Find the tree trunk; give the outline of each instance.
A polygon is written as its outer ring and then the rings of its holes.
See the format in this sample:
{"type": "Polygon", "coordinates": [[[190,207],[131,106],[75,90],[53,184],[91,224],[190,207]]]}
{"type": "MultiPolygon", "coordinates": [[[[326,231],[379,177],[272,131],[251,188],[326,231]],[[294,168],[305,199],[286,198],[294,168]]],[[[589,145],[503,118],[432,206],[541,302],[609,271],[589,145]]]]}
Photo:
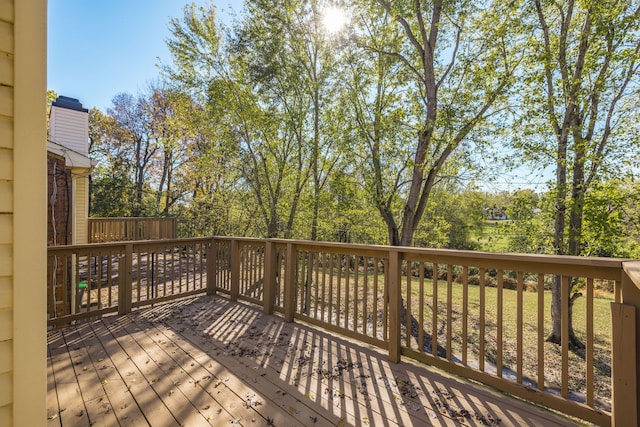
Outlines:
{"type": "MultiPolygon", "coordinates": [[[[558,147],[556,157],[556,191],[554,233],[553,246],[556,255],[564,255],[564,237],[565,223],[566,201],[566,176],[567,168],[566,164],[568,131],[566,127],[558,137],[558,147]]],[[[546,340],[553,343],[560,344],[562,337],[562,328],[561,277],[557,275],[553,277],[552,286],[551,316],[552,318],[552,331],[546,340]]]]}
{"type": "Polygon", "coordinates": [[[170,165],[167,173],[166,192],[164,211],[163,211],[165,216],[169,216],[169,209],[171,205],[173,202],[171,199],[172,178],[173,172],[173,167],[174,166],[170,165]]]}
{"type": "Polygon", "coordinates": [[[161,211],[160,205],[161,205],[163,189],[167,180],[170,157],[169,153],[165,150],[164,155],[163,164],[159,186],[157,195],[156,196],[156,213],[161,211]]]}
{"type": "Polygon", "coordinates": [[[424,182],[424,173],[426,153],[433,131],[433,124],[435,123],[436,113],[435,107],[430,104],[428,113],[430,117],[427,121],[427,125],[425,130],[421,131],[418,137],[418,143],[415,156],[411,182],[409,193],[404,208],[403,215],[402,230],[400,238],[400,246],[412,246],[416,225],[419,221],[418,212],[418,206],[421,196],[424,192],[423,186],[424,182]]]}
{"type": "Polygon", "coordinates": [[[319,163],[319,140],[320,136],[319,121],[320,96],[317,81],[316,71],[317,63],[316,65],[317,56],[314,54],[313,61],[313,71],[312,80],[315,85],[313,93],[313,114],[314,126],[312,158],[312,168],[314,187],[313,213],[312,215],[311,234],[310,239],[313,241],[317,240],[318,234],[318,225],[320,188],[319,163]]]}

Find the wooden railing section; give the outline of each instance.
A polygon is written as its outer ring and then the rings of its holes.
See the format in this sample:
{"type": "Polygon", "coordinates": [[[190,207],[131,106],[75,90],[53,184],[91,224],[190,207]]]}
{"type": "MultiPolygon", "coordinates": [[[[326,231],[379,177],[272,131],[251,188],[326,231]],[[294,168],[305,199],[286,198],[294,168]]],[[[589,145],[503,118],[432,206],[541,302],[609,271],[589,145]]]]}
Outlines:
{"type": "Polygon", "coordinates": [[[48,316],[50,325],[64,324],[76,320],[91,318],[113,312],[125,314],[135,308],[206,291],[207,279],[206,254],[212,243],[212,239],[174,239],[174,240],[130,242],[48,247],[48,316]]]}
{"type": "Polygon", "coordinates": [[[134,218],[89,218],[88,223],[88,239],[89,243],[102,243],[126,241],[151,240],[174,239],[177,237],[177,219],[166,217],[155,217],[151,218],[138,217],[134,218]]]}
{"type": "MultiPolygon", "coordinates": [[[[224,294],[233,300],[260,304],[266,313],[280,312],[288,322],[298,319],[387,350],[392,361],[399,362],[402,355],[421,361],[547,407],[599,425],[638,425],[638,367],[640,316],[635,315],[640,303],[640,261],[534,255],[521,255],[280,240],[217,237],[49,248],[49,324],[56,325],[112,312],[129,313],[131,309],[197,293],[224,294]],[[570,280],[583,294],[573,305],[573,328],[586,349],[572,352],[566,341],[560,346],[545,342],[551,327],[549,285],[555,275],[560,277],[563,304],[568,305],[570,280]],[[613,291],[601,296],[603,287],[613,291]]],[[[568,315],[562,317],[562,330],[568,330],[568,315]]]]}

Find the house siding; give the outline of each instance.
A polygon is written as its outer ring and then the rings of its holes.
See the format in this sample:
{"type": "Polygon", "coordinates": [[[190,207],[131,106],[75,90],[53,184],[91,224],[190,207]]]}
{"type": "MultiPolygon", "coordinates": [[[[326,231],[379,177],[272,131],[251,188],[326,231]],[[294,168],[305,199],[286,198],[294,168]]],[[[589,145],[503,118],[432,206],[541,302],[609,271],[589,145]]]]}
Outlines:
{"type": "Polygon", "coordinates": [[[74,244],[84,244],[88,243],[88,181],[87,170],[80,170],[75,177],[75,209],[76,211],[75,216],[74,239],[74,244]]]}
{"type": "Polygon", "coordinates": [[[5,74],[0,80],[11,84],[0,84],[0,147],[11,152],[11,158],[5,153],[3,162],[10,165],[11,173],[5,172],[5,179],[0,178],[0,214],[3,218],[0,228],[11,231],[0,242],[0,361],[0,408],[0,425],[4,427],[19,426],[45,426],[47,422],[46,403],[47,380],[46,373],[46,292],[44,288],[46,281],[46,191],[47,187],[46,168],[46,22],[47,0],[0,0],[0,55],[11,60],[13,67],[0,66],[0,73],[5,74]]]}
{"type": "Polygon", "coordinates": [[[55,142],[63,145],[79,153],[86,155],[88,154],[88,113],[57,107],[52,107],[50,121],[51,125],[50,134],[50,139],[55,142]]]}
{"type": "Polygon", "coordinates": [[[13,93],[14,61],[13,48],[14,44],[13,7],[13,1],[0,0],[0,426],[11,426],[13,421],[12,410],[13,389],[12,385],[13,377],[13,277],[12,273],[13,259],[13,174],[14,167],[13,158],[13,93]]]}

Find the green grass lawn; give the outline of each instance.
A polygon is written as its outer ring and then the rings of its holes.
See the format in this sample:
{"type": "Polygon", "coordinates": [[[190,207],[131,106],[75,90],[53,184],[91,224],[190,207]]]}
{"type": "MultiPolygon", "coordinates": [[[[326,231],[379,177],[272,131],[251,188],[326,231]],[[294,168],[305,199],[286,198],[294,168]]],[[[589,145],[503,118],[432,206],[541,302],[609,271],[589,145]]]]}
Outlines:
{"type": "Polygon", "coordinates": [[[509,245],[509,240],[508,233],[505,229],[511,221],[509,220],[486,220],[481,229],[472,229],[470,236],[471,241],[478,244],[479,249],[484,251],[499,252],[503,252],[507,250],[509,245]],[[502,230],[504,232],[498,232],[498,230],[502,230]]]}
{"type": "MultiPolygon", "coordinates": [[[[606,399],[610,399],[611,329],[610,304],[614,298],[598,297],[593,300],[594,336],[595,395],[606,399]]],[[[524,377],[537,381],[538,355],[538,292],[522,292],[522,356],[524,377]]],[[[517,363],[517,341],[518,291],[502,289],[502,335],[503,339],[502,352],[503,367],[516,371],[517,363]]],[[[498,288],[485,287],[484,303],[485,347],[485,362],[493,363],[497,360],[498,308],[498,288]]],[[[479,361],[480,339],[480,311],[481,299],[479,286],[468,286],[467,331],[467,351],[469,364],[479,361]]],[[[451,316],[452,338],[452,353],[461,358],[463,343],[463,284],[452,283],[451,290],[452,312],[451,316]]],[[[560,347],[543,341],[545,382],[546,387],[561,387],[561,360],[560,347]]],[[[448,286],[446,281],[439,280],[437,284],[437,327],[438,345],[444,347],[446,343],[448,286]]],[[[569,353],[569,390],[585,394],[586,364],[583,354],[569,353]]],[[[424,331],[433,334],[433,280],[425,279],[423,287],[424,297],[424,331]]],[[[577,336],[586,344],[586,297],[581,297],[574,303],[573,324],[577,336]]],[[[414,277],[411,281],[411,313],[416,318],[420,318],[420,280],[414,277]]],[[[543,312],[544,328],[542,334],[543,339],[551,332],[551,291],[544,291],[544,307],[543,312]]],[[[407,298],[406,276],[403,282],[403,295],[407,298]]],[[[413,347],[418,349],[414,341],[413,347]]]]}

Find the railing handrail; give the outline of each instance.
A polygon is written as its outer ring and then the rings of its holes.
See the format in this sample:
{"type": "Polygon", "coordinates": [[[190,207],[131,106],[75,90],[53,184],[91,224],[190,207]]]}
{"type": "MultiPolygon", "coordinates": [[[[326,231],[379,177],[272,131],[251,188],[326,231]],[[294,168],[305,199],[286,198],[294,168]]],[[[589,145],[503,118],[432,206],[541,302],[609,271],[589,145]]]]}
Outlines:
{"type": "Polygon", "coordinates": [[[493,260],[508,260],[525,261],[538,264],[564,264],[568,262],[578,265],[592,267],[622,268],[622,263],[635,260],[624,258],[592,257],[565,255],[541,254],[530,254],[495,252],[464,250],[440,248],[430,248],[366,244],[357,244],[349,243],[273,238],[235,237],[228,236],[214,236],[208,238],[216,240],[234,240],[244,242],[272,242],[285,245],[290,243],[296,245],[329,248],[369,250],[376,250],[387,253],[391,250],[400,252],[417,253],[427,255],[452,257],[466,259],[485,259],[489,257],[493,260]]]}
{"type": "Polygon", "coordinates": [[[89,220],[112,221],[116,221],[129,220],[133,221],[138,220],[160,220],[173,221],[177,220],[177,217],[88,217],[89,220]]]}
{"type": "Polygon", "coordinates": [[[177,234],[177,217],[93,217],[88,219],[87,229],[89,242],[131,241],[132,240],[144,239],[161,240],[167,238],[176,238],[177,234]]]}
{"type": "Polygon", "coordinates": [[[128,244],[139,245],[165,245],[169,246],[175,244],[198,241],[201,242],[211,241],[212,237],[197,237],[195,238],[178,238],[172,239],[150,240],[116,241],[118,242],[91,243],[75,245],[68,245],[48,246],[46,250],[57,252],[65,252],[79,250],[90,250],[99,247],[106,247],[110,248],[115,247],[123,247],[128,244]]]}
{"type": "MultiPolygon", "coordinates": [[[[169,244],[182,242],[216,240],[261,243],[271,242],[284,245],[290,244],[313,247],[342,249],[371,250],[387,253],[393,251],[420,254],[430,256],[441,256],[466,260],[491,258],[492,261],[524,261],[534,264],[572,264],[589,267],[622,268],[624,263],[636,262],[636,260],[625,258],[591,257],[564,255],[540,254],[528,254],[462,250],[439,248],[429,248],[367,244],[358,244],[334,242],[272,238],[236,237],[226,236],[213,236],[209,237],[199,237],[153,240],[143,240],[127,241],[126,243],[139,244],[169,244]]],[[[74,245],[49,246],[47,250],[53,250],[65,248],[72,249],[81,249],[99,246],[121,246],[126,242],[107,242],[103,243],[93,243],[74,245]]]]}

